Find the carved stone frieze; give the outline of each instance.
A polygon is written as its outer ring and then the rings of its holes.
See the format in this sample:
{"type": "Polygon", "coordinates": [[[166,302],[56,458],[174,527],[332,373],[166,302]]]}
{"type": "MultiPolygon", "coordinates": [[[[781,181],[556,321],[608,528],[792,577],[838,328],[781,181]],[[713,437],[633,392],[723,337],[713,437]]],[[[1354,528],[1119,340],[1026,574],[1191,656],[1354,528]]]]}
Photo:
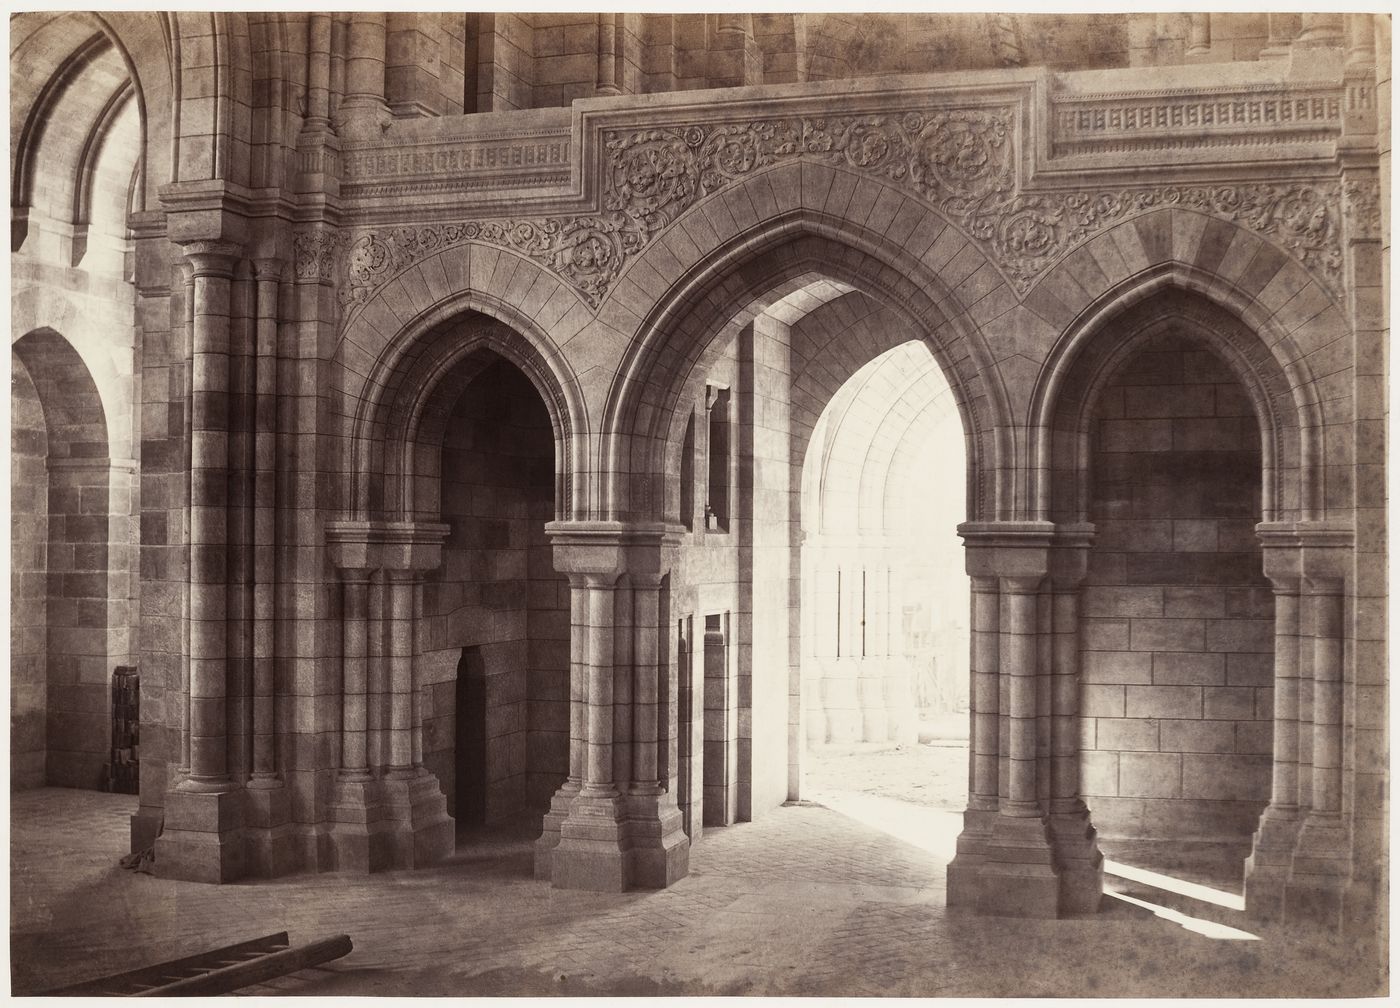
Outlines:
{"type": "MultiPolygon", "coordinates": [[[[808,116],[604,131],[599,211],[590,214],[490,219],[359,231],[340,238],[337,282],[342,306],[366,302],[384,282],[430,255],[467,241],[494,245],[524,255],[562,278],[596,309],[625,265],[691,206],[738,180],[776,164],[800,158],[872,175],[904,188],[938,211],[984,248],[1021,294],[1062,255],[1103,228],[1154,208],[1181,207],[1232,221],[1286,247],[1336,291],[1342,273],[1339,185],[1307,182],[1137,186],[1072,192],[1024,190],[1017,169],[1013,107],[936,108],[888,114],[808,116]]],[[[298,278],[325,267],[325,248],[310,237],[298,240],[298,278]]]]}

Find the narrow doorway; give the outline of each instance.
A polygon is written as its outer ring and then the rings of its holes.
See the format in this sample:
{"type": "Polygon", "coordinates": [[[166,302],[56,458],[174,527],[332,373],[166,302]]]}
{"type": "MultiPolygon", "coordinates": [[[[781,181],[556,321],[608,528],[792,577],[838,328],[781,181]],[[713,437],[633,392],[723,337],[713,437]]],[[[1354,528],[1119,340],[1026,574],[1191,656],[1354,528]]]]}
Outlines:
{"type": "Polygon", "coordinates": [[[456,731],[455,817],[459,825],[480,826],[486,822],[488,768],[487,763],[487,705],[485,665],[480,646],[463,647],[457,670],[455,715],[456,731]]]}

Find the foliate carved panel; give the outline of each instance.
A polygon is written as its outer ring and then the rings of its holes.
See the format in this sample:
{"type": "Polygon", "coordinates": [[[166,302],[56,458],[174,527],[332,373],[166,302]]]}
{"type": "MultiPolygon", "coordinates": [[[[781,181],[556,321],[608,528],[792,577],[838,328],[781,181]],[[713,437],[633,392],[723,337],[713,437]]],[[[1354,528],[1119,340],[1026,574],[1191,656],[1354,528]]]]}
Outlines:
{"type": "Polygon", "coordinates": [[[334,279],[339,241],[337,233],[318,228],[296,234],[294,241],[295,263],[295,276],[298,281],[327,282],[334,279]]]}
{"type": "Polygon", "coordinates": [[[1347,225],[1348,237],[1354,240],[1379,240],[1381,236],[1380,183],[1374,179],[1349,179],[1343,185],[1343,212],[1347,225]]]}
{"type": "MultiPolygon", "coordinates": [[[[467,241],[497,246],[529,258],[559,276],[596,309],[625,265],[695,203],[754,173],[798,158],[865,174],[901,188],[931,206],[978,243],[1001,268],[1014,289],[1024,294],[1059,257],[1103,228],[1162,206],[1190,209],[1232,221],[1288,248],[1336,292],[1341,280],[1341,194],[1337,183],[1257,182],[1217,185],[1160,185],[1039,192],[1025,190],[1017,169],[1016,111],[1011,105],[928,109],[898,113],[783,117],[750,121],[607,130],[602,133],[600,194],[596,213],[511,217],[345,232],[336,241],[335,269],[340,301],[347,309],[368,300],[384,282],[427,257],[467,241]]],[[[326,269],[326,250],[314,234],[297,240],[298,278],[326,269]]]]}

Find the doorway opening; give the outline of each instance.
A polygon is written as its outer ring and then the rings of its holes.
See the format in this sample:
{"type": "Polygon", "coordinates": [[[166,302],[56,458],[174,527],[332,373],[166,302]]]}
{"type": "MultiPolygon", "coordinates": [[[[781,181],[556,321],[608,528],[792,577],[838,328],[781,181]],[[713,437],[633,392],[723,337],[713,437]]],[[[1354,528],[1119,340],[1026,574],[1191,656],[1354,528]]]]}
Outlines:
{"type": "Polygon", "coordinates": [[[880,354],[853,374],[826,404],[808,442],[801,474],[801,670],[807,745],[804,796],[828,803],[853,793],[949,812],[961,812],[967,796],[969,590],[957,526],[965,514],[965,450],[961,419],[952,393],[926,344],[911,340],[880,354]]]}

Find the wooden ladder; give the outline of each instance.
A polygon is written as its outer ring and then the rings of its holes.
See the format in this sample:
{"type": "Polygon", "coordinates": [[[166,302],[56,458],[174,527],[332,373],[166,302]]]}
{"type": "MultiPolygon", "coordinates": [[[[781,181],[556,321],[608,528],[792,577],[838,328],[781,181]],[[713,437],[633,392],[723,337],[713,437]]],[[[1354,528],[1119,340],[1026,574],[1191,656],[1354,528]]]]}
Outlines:
{"type": "Polygon", "coordinates": [[[190,956],[45,992],[44,996],[73,995],[110,996],[206,996],[224,994],[342,957],[353,949],[349,936],[339,935],[295,948],[291,947],[286,931],[190,956]]]}

